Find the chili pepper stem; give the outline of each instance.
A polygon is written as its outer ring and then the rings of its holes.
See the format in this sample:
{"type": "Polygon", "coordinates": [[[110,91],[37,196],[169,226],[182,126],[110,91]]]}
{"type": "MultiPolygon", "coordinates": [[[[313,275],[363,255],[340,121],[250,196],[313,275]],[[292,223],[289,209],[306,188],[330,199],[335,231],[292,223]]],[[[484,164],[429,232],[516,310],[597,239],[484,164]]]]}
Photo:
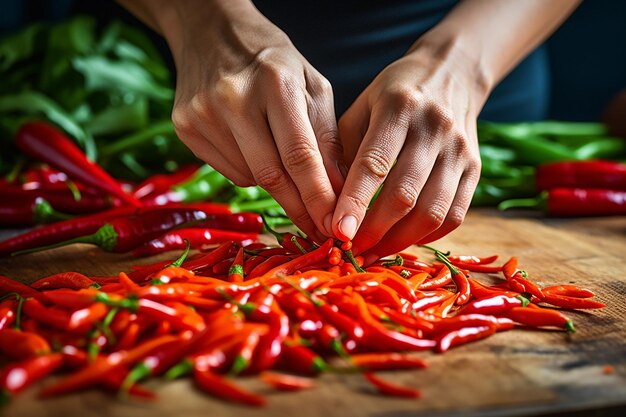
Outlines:
{"type": "Polygon", "coordinates": [[[105,224],[93,234],[71,239],[51,245],[44,246],[13,252],[10,256],[18,256],[65,246],[76,243],[94,244],[106,250],[111,250],[116,247],[118,235],[113,226],[109,224],[105,224]]]}
{"type": "Polygon", "coordinates": [[[189,240],[185,238],[184,241],[186,243],[186,247],[182,255],[174,261],[171,263],[165,266],[164,269],[170,267],[181,267],[183,263],[186,259],[189,253],[191,245],[189,240]]]}
{"type": "Polygon", "coordinates": [[[540,209],[544,211],[547,209],[548,192],[544,191],[534,198],[512,199],[505,200],[498,204],[497,208],[502,211],[507,210],[513,208],[527,208],[540,209]]]}
{"type": "Polygon", "coordinates": [[[343,252],[349,262],[353,265],[357,272],[361,273],[366,272],[361,266],[359,266],[355,258],[351,249],[343,252]]]}
{"type": "Polygon", "coordinates": [[[37,198],[35,205],[33,214],[34,220],[38,223],[43,222],[45,223],[53,221],[67,220],[73,218],[73,216],[56,211],[49,202],[42,198],[37,198]]]}
{"type": "Polygon", "coordinates": [[[576,330],[574,326],[573,319],[572,321],[571,319],[566,322],[564,327],[567,333],[574,333],[576,330]]]}

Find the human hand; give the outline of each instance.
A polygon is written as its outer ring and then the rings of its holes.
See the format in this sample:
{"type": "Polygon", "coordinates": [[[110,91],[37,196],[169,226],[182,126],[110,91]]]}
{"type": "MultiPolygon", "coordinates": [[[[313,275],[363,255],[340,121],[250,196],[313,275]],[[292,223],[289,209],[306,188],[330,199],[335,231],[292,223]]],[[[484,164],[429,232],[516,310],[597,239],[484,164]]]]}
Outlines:
{"type": "Polygon", "coordinates": [[[342,151],[338,136],[330,83],[306,61],[283,32],[265,18],[247,1],[206,3],[183,16],[185,23],[182,34],[168,37],[177,67],[176,95],[172,117],[178,136],[197,156],[240,186],[260,185],[279,202],[296,225],[307,234],[331,234],[330,221],[336,202],[336,193],[342,188],[343,178],[341,170],[342,151]]]}
{"type": "Polygon", "coordinates": [[[466,67],[466,61],[457,57],[448,59],[448,53],[418,42],[412,51],[383,70],[356,100],[339,121],[339,133],[350,168],[333,217],[334,232],[341,238],[353,238],[353,250],[371,259],[399,251],[414,243],[425,243],[439,239],[460,225],[464,219],[480,175],[480,160],[476,131],[476,119],[487,95],[485,85],[473,78],[474,73],[466,67]],[[383,181],[383,188],[374,204],[366,213],[368,205],[383,181]]]}

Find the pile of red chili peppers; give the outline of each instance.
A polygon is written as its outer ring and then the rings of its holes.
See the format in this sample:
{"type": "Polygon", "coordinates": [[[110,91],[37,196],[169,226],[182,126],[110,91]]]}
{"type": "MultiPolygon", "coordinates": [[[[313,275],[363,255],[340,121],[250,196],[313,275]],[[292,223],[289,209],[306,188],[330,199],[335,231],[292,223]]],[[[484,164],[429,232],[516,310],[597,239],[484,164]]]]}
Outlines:
{"type": "Polygon", "coordinates": [[[244,246],[230,240],[211,250],[187,257],[188,250],[176,261],[139,266],[113,277],[87,277],[74,271],[46,277],[28,285],[0,276],[0,351],[5,362],[0,374],[0,389],[5,400],[53,373],[60,377],[41,384],[40,397],[52,397],[95,388],[147,399],[156,395],[140,383],[150,378],[172,379],[190,375],[198,389],[223,400],[254,406],[265,405],[267,398],[243,388],[234,381],[237,375],[259,375],[261,380],[282,391],[313,387],[316,375],[326,372],[360,372],[381,394],[406,397],[420,397],[420,390],[385,381],[377,371],[424,368],[427,364],[417,352],[428,351],[440,352],[514,328],[550,328],[567,332],[575,331],[571,318],[548,305],[569,309],[591,309],[604,307],[589,290],[572,285],[540,287],[519,266],[515,257],[496,265],[497,257],[454,256],[426,246],[436,260],[427,263],[410,254],[402,254],[364,266],[360,257],[353,256],[350,242],[325,241],[319,245],[298,235],[277,233],[281,246],[254,243],[244,246]]]}

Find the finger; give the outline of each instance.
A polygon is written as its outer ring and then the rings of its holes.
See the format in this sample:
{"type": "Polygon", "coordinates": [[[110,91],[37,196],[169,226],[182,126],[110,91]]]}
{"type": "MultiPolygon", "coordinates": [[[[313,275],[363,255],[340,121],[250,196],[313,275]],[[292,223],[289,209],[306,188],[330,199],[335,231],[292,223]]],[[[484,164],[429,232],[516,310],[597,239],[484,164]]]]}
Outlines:
{"type": "Polygon", "coordinates": [[[346,182],[337,203],[333,218],[334,234],[342,239],[353,239],[362,221],[368,206],[376,192],[387,176],[404,143],[408,130],[408,123],[402,120],[399,115],[388,112],[382,105],[372,110],[371,122],[355,159],[350,168],[346,182]]]}
{"type": "Polygon", "coordinates": [[[240,152],[230,132],[221,134],[232,137],[231,146],[228,147],[226,153],[222,153],[222,151],[215,146],[196,128],[197,124],[193,116],[186,116],[174,115],[173,118],[176,129],[177,135],[182,142],[190,149],[197,158],[207,163],[238,186],[249,186],[255,184],[252,174],[245,163],[234,162],[228,159],[227,155],[235,155],[240,152]]]}
{"type": "Polygon", "coordinates": [[[282,94],[269,95],[267,111],[267,119],[276,144],[284,169],[297,189],[301,201],[318,229],[329,235],[333,232],[325,228],[324,221],[327,215],[332,214],[336,201],[336,196],[325,168],[315,135],[308,116],[306,98],[304,94],[297,85],[286,85],[282,94]]]}
{"type": "MultiPolygon", "coordinates": [[[[331,84],[319,74],[314,74],[310,76],[307,73],[307,90],[309,94],[307,98],[308,104],[308,113],[327,174],[336,196],[340,193],[347,175],[348,169],[343,159],[343,149],[339,139],[338,130],[334,107],[334,102],[332,88],[331,84]]],[[[333,228],[329,225],[333,217],[329,214],[325,219],[324,226],[330,232],[333,228]]]]}
{"type": "Polygon", "coordinates": [[[364,95],[362,93],[341,117],[338,124],[339,134],[342,143],[345,163],[346,162],[347,166],[351,166],[357,154],[359,147],[368,128],[371,110],[368,106],[364,95]]]}
{"type": "Polygon", "coordinates": [[[401,251],[432,233],[442,226],[454,199],[459,182],[462,173],[454,170],[454,162],[448,163],[438,160],[421,192],[416,205],[410,214],[394,225],[374,247],[366,251],[368,258],[373,256],[380,257],[401,251]]]}
{"type": "Polygon", "coordinates": [[[424,130],[419,132],[420,137],[415,137],[416,133],[411,130],[406,143],[400,154],[396,165],[387,178],[382,189],[375,202],[368,211],[353,241],[353,246],[355,253],[360,253],[372,247],[381,240],[391,227],[411,212],[416,205],[419,196],[430,174],[437,159],[439,150],[434,146],[434,141],[429,138],[430,134],[424,130]]]}
{"type": "Polygon", "coordinates": [[[466,214],[470,206],[474,191],[478,183],[479,175],[475,175],[466,173],[462,177],[453,202],[442,226],[432,233],[422,238],[417,244],[426,244],[437,240],[445,236],[457,228],[463,223],[466,214]]]}
{"type": "Polygon", "coordinates": [[[235,118],[230,121],[230,127],[256,183],[270,193],[283,208],[294,224],[307,234],[315,234],[316,226],[310,217],[302,200],[298,189],[288,175],[283,165],[267,122],[261,113],[249,112],[245,119],[235,118]]]}

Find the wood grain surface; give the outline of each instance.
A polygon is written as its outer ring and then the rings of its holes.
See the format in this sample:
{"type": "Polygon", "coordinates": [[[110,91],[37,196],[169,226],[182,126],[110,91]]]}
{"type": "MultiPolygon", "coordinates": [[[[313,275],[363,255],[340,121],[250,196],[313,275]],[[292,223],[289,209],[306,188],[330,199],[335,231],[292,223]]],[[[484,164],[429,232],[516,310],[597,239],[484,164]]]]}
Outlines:
{"type": "MultiPolygon", "coordinates": [[[[486,209],[471,211],[465,223],[455,232],[435,244],[438,248],[461,254],[490,255],[496,253],[503,259],[517,254],[521,265],[538,284],[574,283],[585,286],[598,293],[598,299],[608,305],[607,309],[585,313],[569,313],[574,320],[578,331],[570,337],[560,332],[515,330],[498,334],[488,339],[458,348],[441,355],[425,353],[430,365],[428,369],[412,372],[384,373],[385,378],[420,388],[424,396],[416,401],[377,396],[360,375],[322,375],[314,389],[296,393],[281,393],[273,391],[253,378],[242,378],[243,385],[268,396],[268,406],[262,409],[251,409],[218,401],[196,391],[189,380],[170,382],[152,381],[147,384],[158,391],[159,399],[153,402],[117,399],[94,390],[46,401],[36,399],[36,389],[29,390],[0,412],[1,416],[119,416],[148,417],[175,416],[288,416],[309,417],[360,416],[383,417],[420,415],[439,416],[499,416],[560,414],[571,415],[626,415],[626,217],[562,220],[548,220],[537,217],[516,217],[486,209]],[[604,373],[605,365],[613,366],[614,373],[604,373]]],[[[85,246],[74,247],[0,261],[0,273],[28,282],[55,272],[73,270],[92,275],[114,274],[138,262],[126,256],[107,254],[85,246]]],[[[415,249],[420,256],[429,257],[426,252],[415,249]]]]}

